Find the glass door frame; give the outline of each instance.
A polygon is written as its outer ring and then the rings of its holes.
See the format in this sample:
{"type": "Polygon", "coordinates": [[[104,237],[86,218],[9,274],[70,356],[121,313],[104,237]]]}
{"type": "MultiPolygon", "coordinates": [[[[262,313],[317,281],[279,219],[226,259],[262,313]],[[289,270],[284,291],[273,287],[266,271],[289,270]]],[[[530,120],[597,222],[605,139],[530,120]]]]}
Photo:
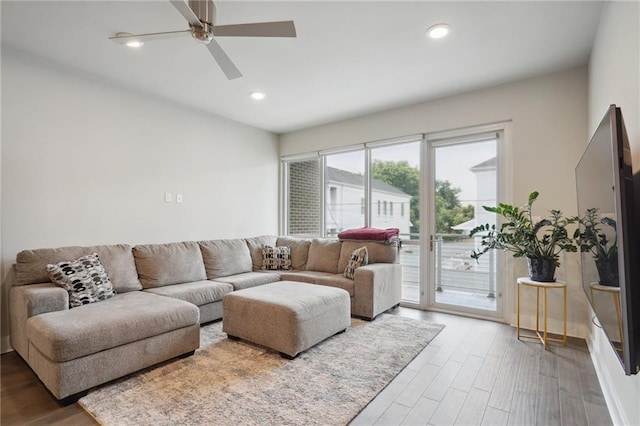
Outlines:
{"type": "Polygon", "coordinates": [[[433,201],[435,197],[435,157],[434,152],[437,147],[455,144],[472,143],[480,134],[494,132],[500,134],[497,142],[496,153],[498,161],[497,180],[497,199],[510,202],[512,171],[507,160],[510,156],[509,142],[510,132],[510,122],[503,122],[488,125],[471,127],[462,129],[426,134],[421,145],[420,190],[421,197],[420,204],[420,244],[421,250],[420,269],[421,273],[420,294],[420,303],[412,303],[403,300],[402,305],[419,309],[446,312],[497,320],[505,320],[505,301],[510,299],[511,295],[510,286],[506,285],[505,278],[513,275],[511,262],[506,261],[506,253],[496,252],[497,259],[496,278],[496,311],[489,311],[449,305],[436,302],[436,261],[431,238],[435,237],[435,207],[433,201]]]}

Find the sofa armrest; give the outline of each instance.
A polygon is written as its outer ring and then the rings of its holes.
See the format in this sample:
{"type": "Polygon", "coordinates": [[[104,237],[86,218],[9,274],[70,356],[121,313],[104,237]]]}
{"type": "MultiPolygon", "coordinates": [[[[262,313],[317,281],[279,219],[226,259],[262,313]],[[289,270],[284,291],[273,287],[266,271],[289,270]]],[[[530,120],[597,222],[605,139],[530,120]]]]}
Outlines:
{"type": "Polygon", "coordinates": [[[354,277],[354,298],[352,306],[352,313],[353,315],[370,319],[385,311],[399,303],[401,299],[402,283],[402,265],[395,263],[376,263],[360,267],[355,270],[354,277]]]}
{"type": "Polygon", "coordinates": [[[67,291],[50,283],[45,284],[39,284],[19,286],[15,286],[11,288],[9,306],[10,314],[11,346],[26,360],[28,360],[28,341],[26,331],[26,323],[29,318],[37,315],[49,312],[60,311],[69,309],[69,297],[67,291]]]}

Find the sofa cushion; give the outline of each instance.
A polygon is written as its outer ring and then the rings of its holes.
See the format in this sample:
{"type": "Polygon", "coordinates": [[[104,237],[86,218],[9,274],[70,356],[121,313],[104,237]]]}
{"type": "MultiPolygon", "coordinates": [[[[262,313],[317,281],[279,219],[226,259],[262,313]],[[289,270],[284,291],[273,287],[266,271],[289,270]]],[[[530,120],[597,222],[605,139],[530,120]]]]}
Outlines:
{"type": "Polygon", "coordinates": [[[312,239],[309,251],[309,256],[306,268],[309,271],[314,271],[336,273],[344,271],[344,266],[339,272],[338,267],[338,261],[340,257],[342,242],[334,239],[312,239]]]}
{"type": "Polygon", "coordinates": [[[139,291],[121,294],[99,303],[81,306],[70,310],[46,313],[29,318],[27,322],[27,335],[31,343],[44,355],[53,362],[63,362],[179,329],[199,324],[199,311],[196,305],[180,300],[139,291]]]}
{"type": "Polygon", "coordinates": [[[341,288],[349,292],[350,296],[353,297],[354,295],[354,287],[355,285],[353,280],[346,278],[341,274],[333,274],[329,276],[320,276],[315,278],[315,284],[333,287],[341,288]]]}
{"type": "Polygon", "coordinates": [[[336,274],[327,272],[309,271],[286,271],[284,272],[280,272],[280,279],[283,281],[290,281],[303,282],[308,283],[315,284],[318,277],[330,277],[336,274]]]}
{"type": "Polygon", "coordinates": [[[16,284],[20,285],[44,283],[51,282],[47,269],[47,264],[53,264],[77,258],[94,253],[97,253],[109,277],[116,292],[121,293],[132,291],[141,290],[142,286],[138,278],[131,245],[109,245],[84,247],[78,246],[47,249],[25,250],[18,253],[16,259],[16,284]]]}
{"type": "Polygon", "coordinates": [[[133,247],[133,253],[140,280],[144,288],[150,288],[182,283],[207,280],[203,259],[199,246],[196,242],[177,242],[175,243],[140,245],[133,247]]]}
{"type": "Polygon", "coordinates": [[[265,245],[262,249],[263,261],[262,270],[291,270],[291,249],[286,246],[277,247],[265,245]]]}
{"type": "Polygon", "coordinates": [[[312,240],[291,237],[287,236],[282,236],[277,238],[276,246],[288,246],[291,250],[291,265],[292,269],[301,270],[305,270],[308,261],[309,249],[312,240]]]}
{"type": "Polygon", "coordinates": [[[250,272],[248,273],[239,274],[227,277],[218,277],[215,281],[232,284],[234,290],[238,290],[253,287],[280,281],[280,275],[276,273],[264,272],[250,272]]]}
{"type": "Polygon", "coordinates": [[[262,247],[266,245],[275,246],[277,238],[274,236],[261,236],[245,239],[245,241],[249,249],[252,260],[252,271],[260,271],[262,268],[262,247]]]}
{"type": "Polygon", "coordinates": [[[207,279],[213,279],[217,277],[226,276],[252,271],[252,261],[249,249],[245,241],[240,239],[234,239],[232,240],[211,240],[198,242],[201,250],[206,272],[207,279]]]}
{"type": "Polygon", "coordinates": [[[353,251],[351,255],[348,263],[344,271],[343,275],[347,278],[353,280],[354,278],[354,274],[356,269],[368,263],[368,256],[367,247],[365,246],[357,249],[353,251]]]}
{"type": "Polygon", "coordinates": [[[358,241],[343,241],[340,256],[338,267],[339,271],[344,271],[349,261],[351,255],[353,251],[363,246],[367,248],[369,264],[378,263],[396,263],[398,254],[397,241],[389,243],[370,242],[358,241]]]}
{"type": "Polygon", "coordinates": [[[326,272],[308,271],[289,271],[280,273],[280,277],[282,281],[290,281],[299,282],[322,285],[341,288],[349,292],[350,296],[354,296],[354,281],[346,278],[341,274],[335,274],[326,272]]]}
{"type": "Polygon", "coordinates": [[[195,305],[200,306],[223,300],[224,295],[233,291],[233,287],[231,284],[207,280],[204,281],[192,282],[147,289],[143,291],[186,301],[195,305]]]}
{"type": "Polygon", "coordinates": [[[97,254],[96,253],[76,259],[47,265],[47,270],[53,283],[65,289],[69,295],[69,307],[73,308],[88,304],[97,302],[111,298],[116,295],[111,282],[97,254]]]}

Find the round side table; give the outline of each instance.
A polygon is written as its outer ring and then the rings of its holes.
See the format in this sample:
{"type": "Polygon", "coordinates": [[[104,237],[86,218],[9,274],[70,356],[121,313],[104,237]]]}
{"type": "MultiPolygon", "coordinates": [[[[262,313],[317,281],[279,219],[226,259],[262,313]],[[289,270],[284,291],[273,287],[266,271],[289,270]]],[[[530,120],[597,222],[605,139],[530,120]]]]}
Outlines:
{"type": "Polygon", "coordinates": [[[527,277],[521,277],[517,279],[517,335],[518,339],[527,338],[539,339],[545,349],[548,349],[548,342],[556,342],[566,345],[567,341],[567,287],[566,283],[562,281],[548,282],[543,282],[535,281],[527,277]],[[547,321],[547,291],[551,289],[561,289],[563,294],[563,335],[562,339],[552,338],[548,336],[547,321]],[[531,287],[536,289],[536,323],[535,334],[522,334],[520,326],[520,292],[521,286],[531,287]],[[540,331],[540,293],[541,289],[543,293],[543,299],[542,303],[543,311],[543,329],[540,331]]]}

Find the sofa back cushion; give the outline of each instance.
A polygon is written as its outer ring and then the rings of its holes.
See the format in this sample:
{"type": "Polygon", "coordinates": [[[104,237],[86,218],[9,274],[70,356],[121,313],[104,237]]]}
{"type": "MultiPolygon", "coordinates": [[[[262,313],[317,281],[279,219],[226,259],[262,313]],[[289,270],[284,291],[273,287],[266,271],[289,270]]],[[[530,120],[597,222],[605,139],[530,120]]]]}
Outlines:
{"type": "Polygon", "coordinates": [[[223,277],[252,271],[252,261],[249,249],[245,241],[240,239],[234,239],[232,240],[211,240],[198,242],[201,250],[206,272],[207,279],[213,279],[219,277],[223,277]]]}
{"type": "Polygon", "coordinates": [[[295,270],[305,270],[308,261],[309,249],[311,244],[311,240],[285,236],[279,236],[275,245],[280,246],[288,246],[291,250],[291,268],[295,270]]]}
{"type": "Polygon", "coordinates": [[[94,253],[97,253],[113,286],[117,293],[122,293],[130,291],[141,290],[142,286],[138,278],[138,274],[132,251],[132,246],[122,244],[118,245],[110,245],[83,247],[77,246],[45,249],[25,250],[18,253],[16,259],[16,285],[24,285],[51,282],[47,269],[47,265],[71,260],[94,253]]]}
{"type": "Polygon", "coordinates": [[[313,271],[323,272],[338,273],[338,261],[340,257],[342,242],[334,239],[313,239],[310,244],[308,260],[306,270],[313,271]]]}
{"type": "Polygon", "coordinates": [[[266,245],[269,246],[275,246],[277,238],[276,236],[265,235],[251,238],[244,239],[249,249],[252,262],[252,267],[253,271],[258,271],[262,270],[263,262],[263,258],[262,247],[266,245]]]}
{"type": "Polygon", "coordinates": [[[398,260],[398,252],[397,241],[393,241],[388,243],[384,243],[369,241],[353,241],[343,241],[338,265],[338,269],[340,273],[344,272],[349,262],[350,257],[353,251],[361,247],[367,247],[368,259],[368,264],[377,263],[396,263],[398,260]]]}
{"type": "Polygon", "coordinates": [[[150,288],[182,283],[206,280],[206,273],[202,255],[198,243],[189,241],[161,244],[138,245],[133,248],[134,257],[140,280],[144,288],[150,288]]]}

